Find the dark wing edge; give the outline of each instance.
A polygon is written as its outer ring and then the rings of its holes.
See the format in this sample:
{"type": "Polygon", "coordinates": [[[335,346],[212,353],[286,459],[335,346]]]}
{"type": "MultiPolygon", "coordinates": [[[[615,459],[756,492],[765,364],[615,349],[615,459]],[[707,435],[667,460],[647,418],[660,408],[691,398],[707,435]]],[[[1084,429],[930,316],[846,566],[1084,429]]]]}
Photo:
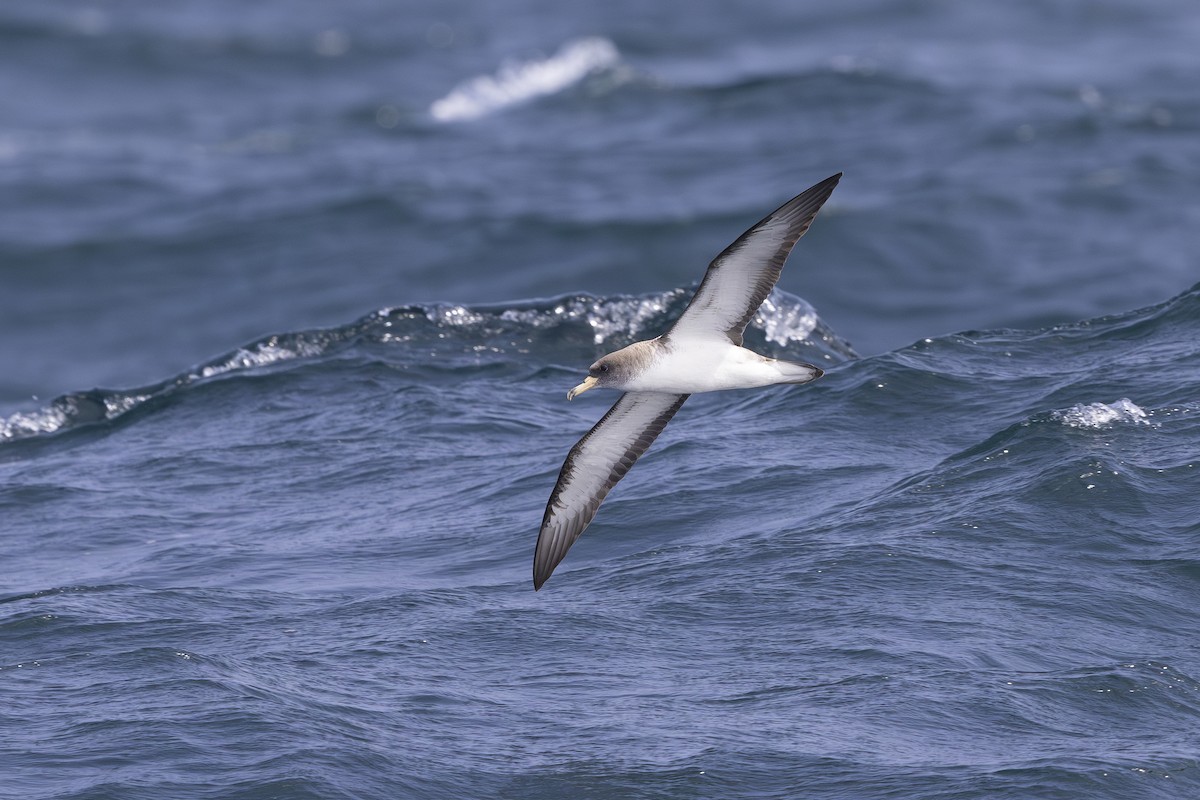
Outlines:
{"type": "Polygon", "coordinates": [[[754,286],[744,314],[739,318],[733,318],[725,334],[735,346],[741,346],[744,330],[779,279],[786,259],[797,242],[809,228],[816,215],[836,187],[844,173],[840,172],[814,185],[782,205],[742,234],[711,262],[694,296],[675,325],[686,320],[690,311],[702,312],[716,305],[717,298],[708,296],[708,292],[714,291],[718,272],[753,240],[761,235],[777,237],[771,245],[768,257],[756,266],[759,274],[753,276],[754,286]]]}
{"type": "Polygon", "coordinates": [[[534,554],[532,582],[538,591],[593,519],[606,496],[648,448],[690,395],[639,393],[627,393],[622,395],[599,422],[571,448],[562,466],[554,489],[548,501],[534,554]],[[604,434],[619,436],[621,440],[613,442],[604,441],[604,434]],[[572,504],[565,502],[564,495],[582,493],[568,499],[572,504]],[[608,453],[605,446],[613,448],[608,453]]]}

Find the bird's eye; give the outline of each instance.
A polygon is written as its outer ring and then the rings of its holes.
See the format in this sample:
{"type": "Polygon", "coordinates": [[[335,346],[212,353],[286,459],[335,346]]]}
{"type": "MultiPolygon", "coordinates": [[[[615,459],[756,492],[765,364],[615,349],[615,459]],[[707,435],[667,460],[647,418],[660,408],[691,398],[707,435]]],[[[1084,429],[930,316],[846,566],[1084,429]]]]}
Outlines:
{"type": "Polygon", "coordinates": [[[599,365],[599,367],[600,372],[605,372],[609,371],[609,366],[607,364],[603,364],[599,365]]]}

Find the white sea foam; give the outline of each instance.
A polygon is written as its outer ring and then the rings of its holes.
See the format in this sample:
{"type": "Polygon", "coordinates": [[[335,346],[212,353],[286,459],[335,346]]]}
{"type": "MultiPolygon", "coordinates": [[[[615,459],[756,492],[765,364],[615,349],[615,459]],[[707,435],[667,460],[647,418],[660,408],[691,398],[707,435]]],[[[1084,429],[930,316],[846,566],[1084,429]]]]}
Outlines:
{"type": "Polygon", "coordinates": [[[426,317],[432,322],[441,326],[466,327],[482,323],[487,319],[484,315],[460,305],[446,306],[440,305],[429,308],[426,312],[426,317]]]}
{"type": "Polygon", "coordinates": [[[1068,409],[1052,412],[1052,418],[1069,427],[1091,429],[1098,429],[1110,427],[1116,424],[1151,425],[1147,412],[1127,398],[1123,398],[1110,404],[1103,403],[1077,404],[1068,409]]]}
{"type": "Polygon", "coordinates": [[[810,337],[818,325],[819,318],[814,308],[806,302],[798,299],[791,303],[785,304],[778,303],[778,295],[774,292],[768,296],[755,316],[754,322],[762,326],[767,341],[782,345],[787,345],[792,342],[801,342],[810,337]]]}
{"type": "Polygon", "coordinates": [[[493,75],[478,76],[462,83],[430,106],[430,114],[436,121],[447,122],[474,119],[529,100],[561,91],[579,82],[593,72],[614,66],[619,60],[618,50],[610,40],[600,37],[590,37],[567,42],[552,56],[539,60],[506,63],[493,75]]]}
{"type": "Polygon", "coordinates": [[[57,432],[76,425],[115,419],[141,405],[156,395],[230,372],[267,366],[284,361],[319,356],[328,350],[329,340],[324,334],[313,337],[288,337],[286,345],[280,337],[270,337],[180,377],[162,387],[128,392],[101,393],[100,391],[62,396],[40,410],[28,412],[18,412],[6,418],[0,417],[0,441],[18,439],[57,432]]]}
{"type": "Polygon", "coordinates": [[[17,412],[6,419],[0,418],[0,440],[18,439],[45,433],[52,433],[62,428],[68,422],[68,416],[64,410],[58,407],[53,406],[30,412],[17,412]]]}
{"type": "Polygon", "coordinates": [[[647,327],[651,320],[662,317],[669,294],[638,298],[631,298],[626,301],[599,303],[587,310],[587,319],[593,330],[593,340],[596,345],[601,345],[611,338],[618,337],[634,338],[647,336],[647,327]]]}
{"type": "Polygon", "coordinates": [[[189,381],[201,378],[207,378],[233,371],[266,366],[282,361],[321,355],[326,349],[325,343],[296,339],[290,346],[282,344],[275,336],[260,342],[248,348],[242,348],[223,361],[209,364],[201,368],[198,374],[189,377],[189,381]]]}
{"type": "Polygon", "coordinates": [[[95,422],[114,419],[149,399],[149,394],[123,394],[115,393],[103,396],[98,393],[70,395],[58,398],[47,406],[35,411],[15,413],[7,418],[0,418],[0,441],[18,439],[57,432],[80,422],[95,422]]]}
{"type": "Polygon", "coordinates": [[[552,308],[548,315],[544,309],[512,309],[502,312],[501,319],[537,327],[546,327],[560,324],[564,320],[582,320],[593,330],[593,341],[598,346],[615,337],[647,338],[662,331],[649,332],[648,326],[652,321],[661,316],[680,290],[657,295],[604,299],[585,297],[565,298],[552,308]]]}

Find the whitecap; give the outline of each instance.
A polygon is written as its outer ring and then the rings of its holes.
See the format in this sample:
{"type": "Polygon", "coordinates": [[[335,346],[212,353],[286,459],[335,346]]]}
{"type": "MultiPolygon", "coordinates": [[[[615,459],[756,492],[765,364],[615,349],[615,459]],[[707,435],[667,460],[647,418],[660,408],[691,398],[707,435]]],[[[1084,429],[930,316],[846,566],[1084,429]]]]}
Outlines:
{"type": "Polygon", "coordinates": [[[128,393],[105,393],[100,389],[66,394],[54,399],[49,405],[36,411],[16,413],[6,418],[0,418],[0,442],[10,440],[55,433],[68,427],[114,419],[124,413],[149,399],[150,394],[128,393]]]}
{"type": "Polygon", "coordinates": [[[633,338],[647,335],[648,326],[661,317],[682,291],[638,297],[599,298],[586,295],[560,298],[550,309],[539,307],[505,310],[499,315],[502,320],[542,328],[560,324],[565,320],[581,320],[591,327],[594,345],[603,345],[608,339],[633,338]]]}
{"type": "Polygon", "coordinates": [[[202,378],[209,378],[229,372],[268,366],[278,362],[318,356],[324,353],[327,348],[327,342],[318,340],[310,340],[301,336],[287,337],[291,340],[289,344],[282,343],[279,337],[272,337],[254,344],[247,348],[241,348],[223,360],[213,362],[202,367],[197,374],[188,376],[188,382],[202,378]]]}
{"type": "Polygon", "coordinates": [[[481,75],[461,83],[448,94],[432,103],[429,110],[432,117],[441,122],[447,122],[474,119],[529,100],[561,91],[577,83],[596,71],[614,66],[619,60],[618,50],[611,40],[600,37],[590,37],[567,42],[553,56],[539,60],[506,63],[493,75],[481,75]]]}
{"type": "Polygon", "coordinates": [[[820,321],[815,309],[807,302],[798,298],[790,298],[791,302],[781,302],[778,292],[773,291],[765,300],[755,316],[754,323],[762,327],[767,341],[785,346],[793,342],[802,342],[812,336],[820,321]]]}
{"type": "Polygon", "coordinates": [[[65,426],[69,422],[69,417],[63,408],[56,406],[52,406],[31,412],[18,412],[6,418],[0,419],[0,440],[9,440],[56,432],[65,426]]]}
{"type": "Polygon", "coordinates": [[[1146,411],[1127,398],[1123,398],[1110,404],[1103,403],[1077,404],[1068,409],[1055,411],[1050,414],[1053,419],[1069,427],[1077,428],[1096,429],[1106,428],[1118,424],[1151,425],[1146,411]]]}

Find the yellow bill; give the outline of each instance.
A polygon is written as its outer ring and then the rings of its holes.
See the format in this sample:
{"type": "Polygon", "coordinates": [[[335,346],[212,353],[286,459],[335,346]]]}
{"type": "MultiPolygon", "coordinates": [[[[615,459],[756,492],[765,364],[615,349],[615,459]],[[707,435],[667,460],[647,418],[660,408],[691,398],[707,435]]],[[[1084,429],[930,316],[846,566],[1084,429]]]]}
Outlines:
{"type": "Polygon", "coordinates": [[[599,381],[594,377],[588,376],[583,382],[569,390],[567,394],[568,400],[573,400],[576,396],[585,392],[595,387],[599,381]]]}

